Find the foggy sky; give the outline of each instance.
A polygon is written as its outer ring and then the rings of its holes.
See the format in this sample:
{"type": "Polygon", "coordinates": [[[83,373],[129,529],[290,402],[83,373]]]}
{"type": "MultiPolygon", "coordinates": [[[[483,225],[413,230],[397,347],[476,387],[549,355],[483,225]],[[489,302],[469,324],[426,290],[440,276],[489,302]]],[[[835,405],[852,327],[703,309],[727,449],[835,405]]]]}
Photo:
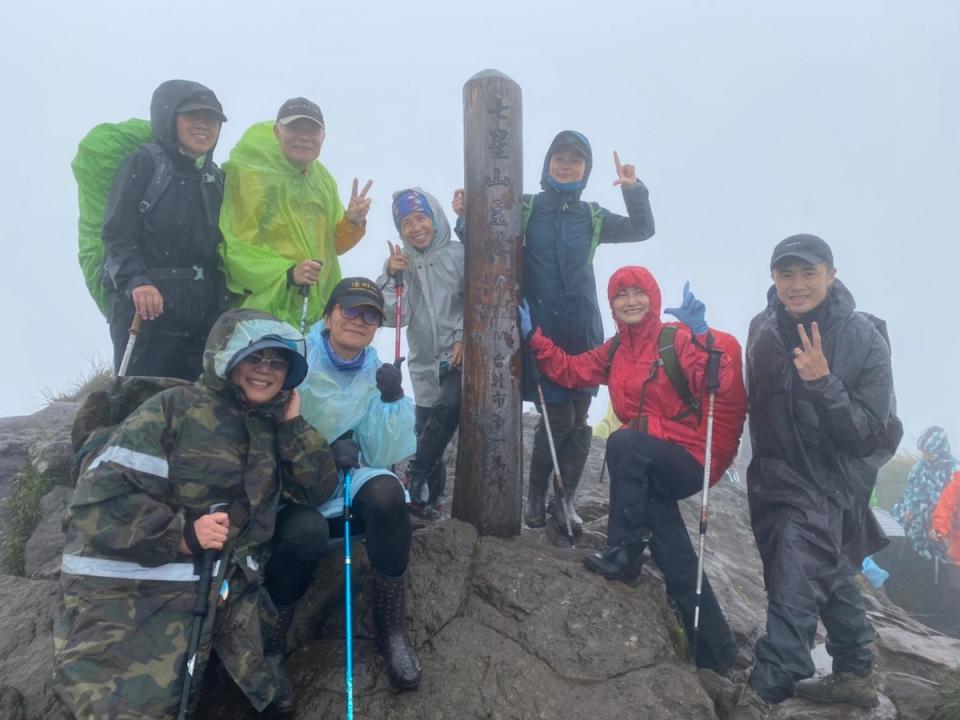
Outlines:
{"type": "MultiPolygon", "coordinates": [[[[0,382],[0,416],[31,413],[42,406],[41,390],[67,390],[95,358],[111,358],[107,326],[87,294],[76,259],[76,187],[69,168],[79,140],[96,123],[148,116],[151,92],[163,80],[178,77],[204,82],[219,95],[228,118],[215,157],[220,163],[249,124],[274,117],[283,99],[303,94],[320,104],[328,124],[322,160],[338,180],[344,201],[353,177],[374,178],[367,236],[340,261],[344,274],[378,274],[394,231],[389,209],[391,191],[418,184],[446,202],[463,182],[462,85],[474,73],[493,66],[523,86],[525,191],[536,192],[544,150],[557,130],[572,128],[584,132],[594,145],[594,171],[583,197],[624,213],[610,154],[616,149],[649,187],[658,233],[646,243],[599,249],[594,264],[604,309],[606,279],[621,264],[646,264],[661,282],[665,306],[678,304],[685,279],[706,303],[708,322],[745,340],[749,320],[764,305],[770,252],[777,240],[800,231],[819,234],[832,245],[839,274],[863,308],[888,320],[900,410],[910,437],[934,423],[946,426],[960,446],[956,277],[958,263],[960,176],[960,4],[953,2],[698,2],[470,3],[470,13],[449,1],[397,5],[359,2],[174,2],[156,6],[125,2],[19,3],[6,6],[0,40],[5,170],[0,178],[0,233],[7,256],[0,267],[0,305],[7,338],[0,382]]],[[[382,355],[391,355],[392,331],[384,329],[377,340],[382,355]]],[[[591,408],[594,421],[607,409],[605,396],[591,408]]]]}

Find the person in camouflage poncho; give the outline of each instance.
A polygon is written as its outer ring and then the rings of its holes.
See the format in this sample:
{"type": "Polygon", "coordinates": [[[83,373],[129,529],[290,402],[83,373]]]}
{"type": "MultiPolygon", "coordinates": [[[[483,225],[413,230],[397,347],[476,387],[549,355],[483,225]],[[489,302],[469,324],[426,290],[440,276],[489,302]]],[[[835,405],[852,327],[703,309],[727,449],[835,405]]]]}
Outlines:
{"type": "Polygon", "coordinates": [[[259,712],[265,709],[277,696],[275,673],[264,659],[263,626],[275,623],[275,609],[261,583],[281,498],[314,505],[324,502],[338,485],[337,473],[328,444],[299,414],[299,395],[293,389],[307,373],[302,336],[289,326],[258,310],[233,310],[224,314],[212,329],[204,352],[204,375],[196,384],[170,388],[149,399],[125,420],[81,474],[71,505],[61,578],[62,602],[54,633],[55,690],[66,711],[79,718],[173,718],[177,712],[198,580],[196,560],[204,549],[222,549],[216,566],[195,671],[200,678],[211,649],[216,651],[227,671],[259,712]],[[227,514],[207,514],[211,503],[228,502],[227,514]]]}

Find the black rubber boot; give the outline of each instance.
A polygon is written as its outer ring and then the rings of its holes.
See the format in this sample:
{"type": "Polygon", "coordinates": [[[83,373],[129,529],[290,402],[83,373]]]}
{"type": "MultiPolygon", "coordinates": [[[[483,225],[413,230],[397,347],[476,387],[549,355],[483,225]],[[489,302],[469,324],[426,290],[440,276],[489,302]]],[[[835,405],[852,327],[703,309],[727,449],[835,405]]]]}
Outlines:
{"type": "Polygon", "coordinates": [[[374,587],[373,608],[377,643],[387,662],[387,674],[394,686],[402,690],[416,689],[419,685],[421,677],[420,661],[407,633],[405,605],[406,589],[406,574],[396,577],[389,577],[374,570],[374,587]]]}
{"type": "Polygon", "coordinates": [[[273,672],[277,688],[277,694],[269,709],[278,716],[291,715],[296,711],[296,698],[291,681],[285,666],[286,640],[294,615],[295,605],[277,606],[278,620],[267,640],[264,648],[266,661],[273,672]]]}
{"type": "Polygon", "coordinates": [[[599,574],[609,580],[620,580],[624,582],[632,582],[640,575],[643,563],[643,553],[644,545],[637,546],[633,545],[622,545],[606,547],[603,551],[586,556],[583,560],[585,567],[592,572],[599,574]]]}
{"type": "Polygon", "coordinates": [[[545,507],[547,487],[553,472],[553,465],[545,434],[540,443],[540,438],[535,438],[528,477],[528,492],[524,515],[524,522],[530,528],[543,528],[546,524],[546,511],[545,507]]]}

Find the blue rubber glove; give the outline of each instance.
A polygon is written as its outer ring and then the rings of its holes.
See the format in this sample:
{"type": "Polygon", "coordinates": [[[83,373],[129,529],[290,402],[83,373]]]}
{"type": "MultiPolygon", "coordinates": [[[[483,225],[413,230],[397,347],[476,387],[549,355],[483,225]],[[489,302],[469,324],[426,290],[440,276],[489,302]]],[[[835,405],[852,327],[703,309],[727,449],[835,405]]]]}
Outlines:
{"type": "Polygon", "coordinates": [[[528,340],[532,335],[534,331],[531,318],[529,306],[526,300],[524,298],[521,304],[517,308],[520,327],[520,334],[524,340],[528,340]]]}
{"type": "Polygon", "coordinates": [[[675,317],[689,328],[697,336],[709,330],[705,317],[705,305],[689,290],[690,282],[688,281],[684,284],[682,304],[677,308],[666,308],[664,312],[675,317]]]}

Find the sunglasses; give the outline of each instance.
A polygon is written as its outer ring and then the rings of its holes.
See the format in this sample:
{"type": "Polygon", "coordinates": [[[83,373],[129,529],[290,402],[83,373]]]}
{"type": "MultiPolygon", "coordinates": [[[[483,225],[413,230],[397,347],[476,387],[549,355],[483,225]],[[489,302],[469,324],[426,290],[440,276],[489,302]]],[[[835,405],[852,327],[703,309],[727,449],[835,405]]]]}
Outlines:
{"type": "Polygon", "coordinates": [[[353,307],[347,308],[340,306],[341,313],[346,320],[354,320],[361,317],[363,322],[368,325],[379,325],[383,316],[379,311],[373,310],[362,310],[358,307],[353,307]]]}
{"type": "Polygon", "coordinates": [[[266,357],[258,353],[253,353],[243,358],[241,362],[246,364],[252,367],[256,367],[265,364],[270,371],[286,371],[289,367],[289,363],[287,359],[279,357],[266,357]]]}

